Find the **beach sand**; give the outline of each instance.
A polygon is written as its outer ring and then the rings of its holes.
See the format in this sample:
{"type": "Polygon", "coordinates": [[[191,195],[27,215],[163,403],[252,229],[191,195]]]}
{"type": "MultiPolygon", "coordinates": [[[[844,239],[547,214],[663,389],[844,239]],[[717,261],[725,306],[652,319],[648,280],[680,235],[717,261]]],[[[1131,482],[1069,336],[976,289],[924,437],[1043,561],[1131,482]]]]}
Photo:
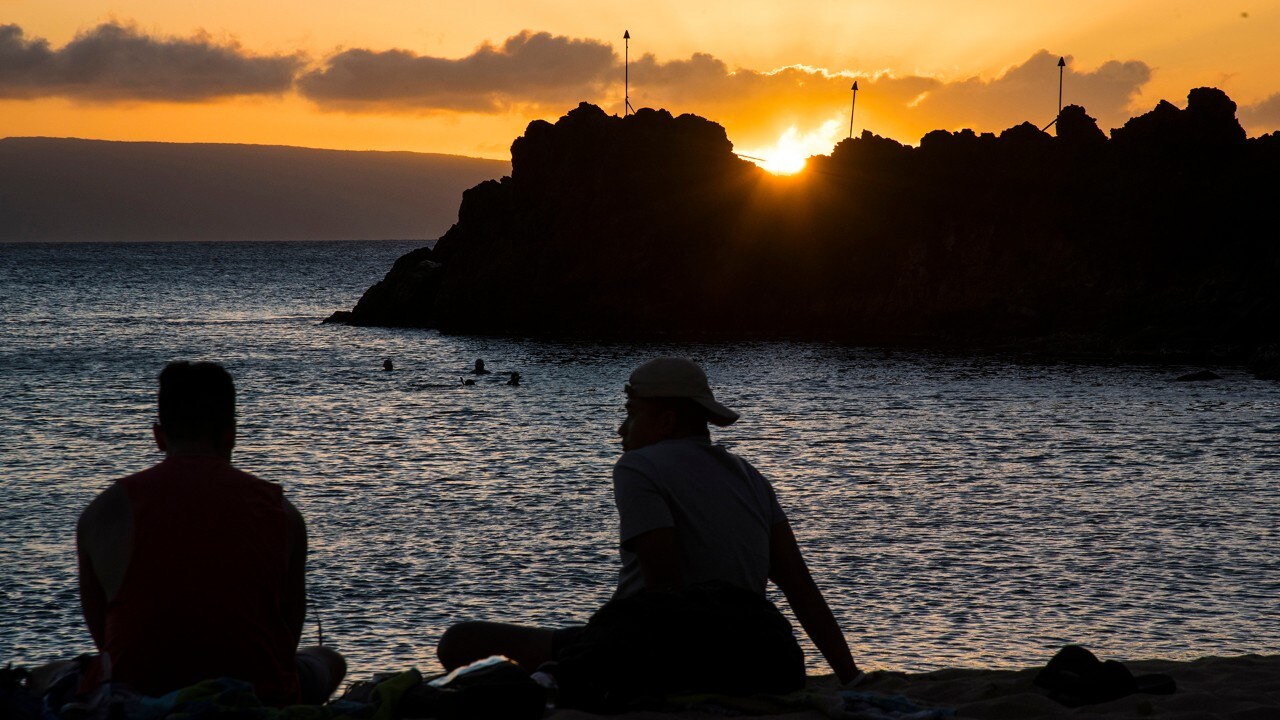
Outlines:
{"type": "MultiPolygon", "coordinates": [[[[1009,670],[951,669],[919,674],[874,671],[856,690],[903,696],[922,706],[954,709],[954,717],[996,720],[1029,720],[1060,718],[1094,718],[1098,719],[1149,718],[1161,720],[1280,720],[1280,655],[1247,655],[1236,657],[1209,657],[1187,662],[1156,660],[1124,662],[1135,675],[1162,673],[1174,677],[1178,690],[1172,695],[1134,694],[1108,703],[1071,708],[1059,704],[1031,683],[1039,668],[1009,670]]],[[[656,713],[648,712],[609,716],[560,709],[549,716],[555,720],[591,720],[610,717],[631,720],[699,720],[725,717],[705,712],[656,713]]],[[[754,717],[778,720],[818,720],[828,717],[816,710],[754,717]]],[[[809,689],[834,692],[838,689],[833,676],[817,676],[809,679],[809,689]]]]}

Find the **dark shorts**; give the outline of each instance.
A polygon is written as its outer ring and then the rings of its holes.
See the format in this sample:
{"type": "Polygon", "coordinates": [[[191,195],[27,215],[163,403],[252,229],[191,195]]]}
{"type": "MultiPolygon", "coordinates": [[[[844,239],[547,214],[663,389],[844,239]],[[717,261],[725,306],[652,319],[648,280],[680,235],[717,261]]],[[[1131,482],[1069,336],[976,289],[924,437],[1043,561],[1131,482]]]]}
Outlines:
{"type": "Polygon", "coordinates": [[[566,648],[571,646],[580,639],[586,629],[586,625],[572,625],[554,630],[552,636],[551,656],[552,660],[558,660],[566,648]]]}

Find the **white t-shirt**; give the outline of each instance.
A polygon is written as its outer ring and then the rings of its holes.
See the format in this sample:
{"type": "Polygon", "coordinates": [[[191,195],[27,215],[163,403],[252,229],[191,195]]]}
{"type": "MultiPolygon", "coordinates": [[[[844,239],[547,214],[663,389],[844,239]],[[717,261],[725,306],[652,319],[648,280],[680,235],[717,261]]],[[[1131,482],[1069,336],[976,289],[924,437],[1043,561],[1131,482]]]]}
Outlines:
{"type": "MultiPolygon", "coordinates": [[[[680,569],[686,585],[716,579],[764,595],[769,565],[769,540],[772,526],[787,519],[768,481],[747,462],[703,438],[680,438],[660,442],[623,454],[613,468],[614,493],[620,521],[620,545],[655,528],[675,527],[680,553],[680,569]]],[[[615,598],[632,594],[645,586],[636,555],[624,548],[620,550],[623,565],[615,598]]]]}

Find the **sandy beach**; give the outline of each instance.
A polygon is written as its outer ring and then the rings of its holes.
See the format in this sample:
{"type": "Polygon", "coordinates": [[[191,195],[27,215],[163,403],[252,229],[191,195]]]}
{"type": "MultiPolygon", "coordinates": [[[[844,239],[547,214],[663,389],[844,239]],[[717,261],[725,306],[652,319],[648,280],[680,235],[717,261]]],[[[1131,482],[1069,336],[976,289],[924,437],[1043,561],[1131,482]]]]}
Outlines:
{"type": "MultiPolygon", "coordinates": [[[[1032,720],[1058,718],[1158,718],[1162,720],[1274,720],[1280,717],[1280,655],[1247,655],[1235,657],[1208,657],[1186,662],[1152,660],[1125,662],[1135,675],[1162,673],[1174,677],[1178,690],[1172,695],[1135,694],[1106,703],[1070,708],[1057,703],[1031,683],[1039,668],[1012,670],[949,669],[927,673],[873,672],[856,689],[861,692],[904,696],[922,708],[944,708],[954,710],[953,717],[995,720],[1032,720]]],[[[583,720],[611,717],[645,720],[680,718],[687,720],[724,717],[709,711],[687,711],[675,714],[652,712],[632,713],[621,716],[606,716],[561,709],[549,716],[557,720],[583,720]]],[[[779,720],[816,720],[832,716],[816,709],[757,716],[779,720]]],[[[810,677],[810,690],[832,694],[838,689],[832,676],[810,677]]],[[[851,715],[847,718],[910,718],[909,714],[851,715]]]]}

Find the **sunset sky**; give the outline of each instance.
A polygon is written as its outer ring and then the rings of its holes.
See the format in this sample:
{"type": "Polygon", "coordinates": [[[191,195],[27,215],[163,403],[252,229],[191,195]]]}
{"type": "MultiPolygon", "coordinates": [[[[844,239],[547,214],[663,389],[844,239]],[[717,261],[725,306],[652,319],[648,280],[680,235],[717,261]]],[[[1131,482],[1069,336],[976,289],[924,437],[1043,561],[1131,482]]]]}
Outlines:
{"type": "Polygon", "coordinates": [[[1165,99],[1181,107],[1192,87],[1218,86],[1239,104],[1238,118],[1252,137],[1280,128],[1280,0],[1205,3],[1198,0],[1079,0],[1072,2],[897,0],[635,2],[374,0],[369,2],[225,0],[0,0],[0,136],[46,136],[108,139],[279,144],[342,149],[409,150],[508,159],[510,143],[533,118],[554,120],[584,100],[622,114],[624,31],[629,29],[631,105],[702,115],[723,125],[738,152],[760,156],[825,153],[848,132],[852,81],[859,81],[853,132],[867,130],[911,144],[932,128],[998,131],[1027,120],[1041,127],[1053,119],[1058,103],[1058,57],[1067,57],[1063,102],[1081,105],[1108,131],[1165,99]]]}

